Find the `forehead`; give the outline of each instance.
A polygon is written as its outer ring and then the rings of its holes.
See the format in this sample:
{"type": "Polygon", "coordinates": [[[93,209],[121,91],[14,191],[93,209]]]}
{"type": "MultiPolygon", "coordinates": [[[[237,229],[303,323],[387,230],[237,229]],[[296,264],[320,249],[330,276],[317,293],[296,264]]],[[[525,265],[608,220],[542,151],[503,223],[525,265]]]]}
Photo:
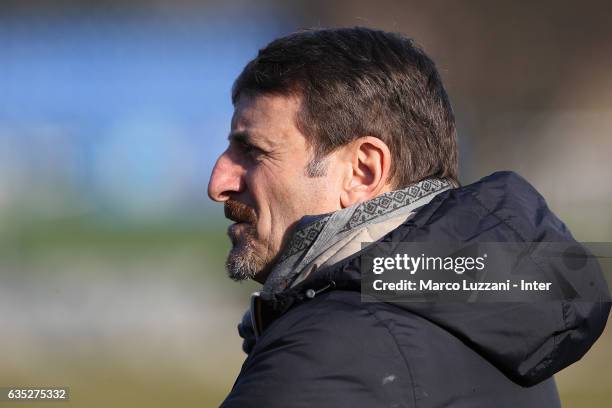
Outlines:
{"type": "Polygon", "coordinates": [[[289,142],[295,138],[303,138],[303,136],[297,127],[295,122],[297,113],[299,108],[299,98],[292,96],[268,95],[243,95],[237,101],[232,119],[231,128],[231,132],[246,132],[253,136],[270,144],[283,143],[289,142]]]}

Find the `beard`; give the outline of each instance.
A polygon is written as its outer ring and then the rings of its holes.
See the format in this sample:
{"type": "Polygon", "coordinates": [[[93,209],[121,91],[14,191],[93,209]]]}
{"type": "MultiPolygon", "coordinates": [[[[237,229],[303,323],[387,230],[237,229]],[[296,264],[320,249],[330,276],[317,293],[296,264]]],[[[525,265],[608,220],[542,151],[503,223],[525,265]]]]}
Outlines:
{"type": "Polygon", "coordinates": [[[256,245],[256,238],[251,226],[244,226],[242,231],[238,234],[232,229],[236,227],[230,227],[228,234],[232,242],[232,248],[227,256],[226,267],[229,276],[232,280],[241,281],[249,279],[253,279],[267,266],[268,262],[266,258],[257,252],[256,245]]]}
{"type": "Polygon", "coordinates": [[[255,226],[257,220],[255,211],[251,208],[244,204],[234,200],[229,200],[225,202],[225,217],[240,223],[228,227],[228,235],[232,243],[232,248],[229,253],[226,263],[226,267],[228,275],[232,280],[241,281],[249,279],[253,279],[270,265],[273,257],[268,254],[258,246],[257,232],[255,226]]]}

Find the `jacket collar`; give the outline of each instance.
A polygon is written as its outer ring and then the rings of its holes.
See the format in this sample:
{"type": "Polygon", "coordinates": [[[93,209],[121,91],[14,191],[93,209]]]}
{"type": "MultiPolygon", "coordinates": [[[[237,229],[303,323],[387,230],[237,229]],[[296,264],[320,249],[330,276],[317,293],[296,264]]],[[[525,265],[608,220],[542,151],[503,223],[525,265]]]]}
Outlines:
{"type": "Polygon", "coordinates": [[[245,338],[245,345],[250,341],[254,342],[269,324],[295,304],[329,289],[337,288],[356,290],[360,277],[347,272],[354,264],[354,254],[360,251],[362,242],[373,242],[386,235],[412,216],[417,208],[425,206],[437,195],[454,187],[450,181],[445,179],[427,179],[408,187],[383,194],[367,201],[333,213],[302,218],[289,243],[265,283],[261,292],[254,293],[251,298],[251,305],[240,326],[245,338]],[[339,255],[352,258],[351,263],[337,259],[339,255]],[[345,249],[356,242],[351,253],[347,253],[345,249]],[[252,331],[253,335],[251,341],[247,333],[252,331]],[[345,252],[335,250],[341,247],[345,252]],[[326,262],[334,259],[339,262],[326,262]]]}

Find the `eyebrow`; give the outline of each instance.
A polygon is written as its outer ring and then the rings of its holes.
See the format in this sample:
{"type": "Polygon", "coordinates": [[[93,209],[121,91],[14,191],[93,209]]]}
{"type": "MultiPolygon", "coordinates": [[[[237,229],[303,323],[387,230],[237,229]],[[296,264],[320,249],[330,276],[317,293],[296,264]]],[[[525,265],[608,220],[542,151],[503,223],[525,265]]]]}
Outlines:
{"type": "Polygon", "coordinates": [[[251,146],[256,148],[264,152],[268,152],[271,147],[267,145],[266,140],[253,140],[255,139],[252,133],[246,130],[241,130],[237,131],[233,131],[229,133],[228,138],[229,141],[251,146]]]}
{"type": "Polygon", "coordinates": [[[229,133],[228,138],[229,142],[234,141],[241,143],[249,144],[253,145],[253,138],[251,134],[249,132],[245,131],[233,131],[229,133]]]}

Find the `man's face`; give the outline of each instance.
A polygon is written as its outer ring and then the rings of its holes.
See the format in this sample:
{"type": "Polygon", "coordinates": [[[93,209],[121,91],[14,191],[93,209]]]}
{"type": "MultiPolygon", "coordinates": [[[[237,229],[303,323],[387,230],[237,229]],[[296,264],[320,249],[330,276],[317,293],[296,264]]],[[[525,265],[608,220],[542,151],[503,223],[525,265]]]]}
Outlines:
{"type": "Polygon", "coordinates": [[[340,210],[338,195],[341,185],[339,174],[334,165],[335,157],[333,153],[326,158],[327,171],[321,177],[308,177],[306,169],[312,155],[305,137],[296,127],[295,120],[300,101],[294,97],[263,95],[253,96],[243,95],[237,101],[232,121],[228,147],[217,160],[209,182],[208,193],[211,199],[225,203],[225,216],[236,222],[227,229],[233,245],[227,260],[228,273],[232,279],[239,280],[250,278],[263,282],[287,238],[290,228],[303,216],[340,210]]]}

